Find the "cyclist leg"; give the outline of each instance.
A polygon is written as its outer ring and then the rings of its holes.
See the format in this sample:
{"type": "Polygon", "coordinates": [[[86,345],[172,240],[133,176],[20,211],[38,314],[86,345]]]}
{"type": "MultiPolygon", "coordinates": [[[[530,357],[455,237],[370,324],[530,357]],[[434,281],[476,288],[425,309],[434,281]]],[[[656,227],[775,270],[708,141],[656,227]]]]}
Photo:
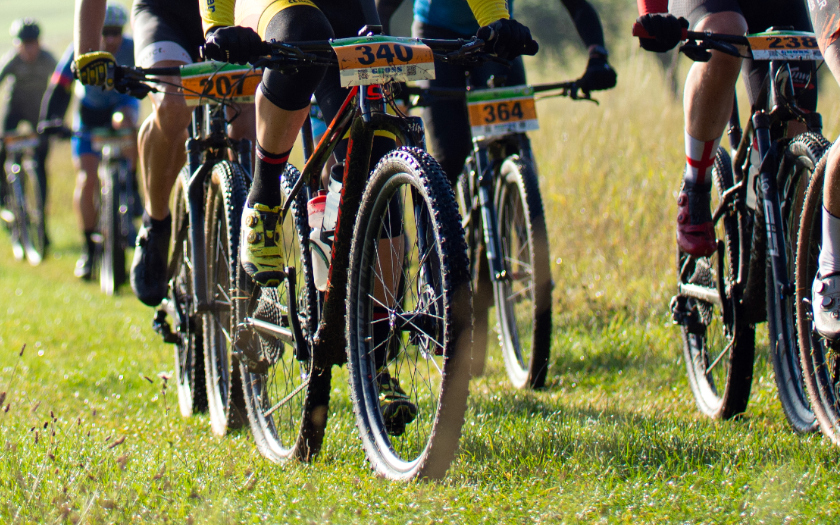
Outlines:
{"type": "Polygon", "coordinates": [[[112,112],[90,109],[80,105],[76,129],[77,133],[71,138],[71,154],[77,174],[73,198],[73,203],[79,227],[83,235],[84,241],[84,246],[73,273],[78,277],[86,280],[91,278],[95,248],[94,237],[97,225],[97,210],[96,199],[99,192],[98,170],[100,155],[92,148],[90,130],[96,127],[109,126],[112,112]]]}
{"type": "MultiPolygon", "coordinates": [[[[179,77],[161,77],[166,83],[161,88],[163,92],[150,95],[153,111],[140,127],[138,135],[139,161],[146,196],[143,226],[137,236],[137,245],[131,270],[131,285],[136,295],[144,303],[152,307],[159,304],[166,294],[166,270],[171,223],[169,197],[180,170],[186,161],[185,144],[191,113],[184,100],[179,94],[180,81],[179,77]]],[[[169,67],[187,64],[197,59],[198,48],[203,42],[200,16],[197,4],[189,4],[187,9],[175,11],[161,0],[142,0],[134,2],[133,27],[135,37],[135,63],[142,67],[169,67]]]]}
{"type": "MultiPolygon", "coordinates": [[[[823,191],[822,230],[822,244],[819,256],[819,269],[813,285],[812,298],[815,326],[821,335],[834,339],[840,338],[840,145],[840,141],[835,141],[828,153],[823,191]]],[[[810,4],[810,13],[823,57],[836,81],[840,84],[840,6],[835,2],[821,8],[817,5],[810,4]]]]}
{"type": "MultiPolygon", "coordinates": [[[[692,65],[686,80],[684,96],[685,140],[686,161],[683,186],[678,199],[677,240],[681,250],[696,256],[709,256],[716,250],[715,234],[710,212],[711,172],[718,145],[732,110],[736,83],[742,60],[713,50],[711,59],[706,63],[697,62],[692,65]]],[[[747,23],[736,0],[671,0],[669,10],[676,16],[687,17],[693,30],[733,34],[744,34],[747,30],[747,23]]]]}

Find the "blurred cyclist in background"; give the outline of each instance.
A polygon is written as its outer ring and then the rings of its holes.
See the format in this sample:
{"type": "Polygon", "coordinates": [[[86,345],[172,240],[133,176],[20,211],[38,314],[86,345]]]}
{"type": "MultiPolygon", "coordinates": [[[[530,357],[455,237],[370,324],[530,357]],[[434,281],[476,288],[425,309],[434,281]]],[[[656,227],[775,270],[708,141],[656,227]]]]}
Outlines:
{"type": "MultiPolygon", "coordinates": [[[[11,79],[11,84],[2,103],[2,133],[15,131],[22,122],[28,122],[34,132],[37,127],[41,101],[50,77],[56,65],[54,57],[39,45],[40,29],[38,23],[33,18],[22,18],[11,23],[10,33],[13,39],[14,49],[7,53],[0,61],[0,85],[7,78],[11,79]]],[[[47,138],[43,137],[35,153],[36,172],[41,184],[42,196],[46,202],[47,185],[45,164],[49,146],[47,138]]],[[[5,177],[0,177],[0,206],[4,201],[5,177]]],[[[5,163],[6,153],[0,143],[0,171],[5,163]]]]}
{"type": "MultiPolygon", "coordinates": [[[[76,94],[79,101],[78,109],[73,120],[73,129],[77,132],[72,139],[72,157],[77,176],[73,201],[80,229],[83,233],[85,244],[75,269],[75,276],[86,280],[91,279],[95,248],[94,237],[97,224],[97,209],[95,197],[99,190],[98,167],[101,154],[93,150],[90,131],[96,128],[131,129],[136,128],[139,108],[139,100],[112,90],[107,91],[97,87],[87,87],[77,84],[76,94]]],[[[65,114],[70,103],[74,78],[71,69],[74,57],[74,48],[71,42],[52,76],[41,109],[39,131],[46,133],[62,129],[65,114]]],[[[134,43],[131,38],[123,36],[123,28],[128,21],[128,11],[118,3],[108,3],[106,11],[101,43],[102,49],[112,54],[120,65],[134,66],[134,43]]],[[[132,159],[132,167],[136,158],[136,151],[132,159]]]]}

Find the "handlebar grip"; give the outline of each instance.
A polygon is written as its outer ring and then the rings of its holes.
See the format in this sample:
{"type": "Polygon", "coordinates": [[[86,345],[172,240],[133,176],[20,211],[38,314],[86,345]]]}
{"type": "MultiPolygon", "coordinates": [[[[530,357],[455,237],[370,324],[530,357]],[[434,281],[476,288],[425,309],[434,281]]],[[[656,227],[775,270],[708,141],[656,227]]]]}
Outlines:
{"type": "Polygon", "coordinates": [[[527,55],[532,56],[536,55],[539,50],[539,45],[537,41],[531,40],[525,47],[523,51],[523,55],[527,55]]]}

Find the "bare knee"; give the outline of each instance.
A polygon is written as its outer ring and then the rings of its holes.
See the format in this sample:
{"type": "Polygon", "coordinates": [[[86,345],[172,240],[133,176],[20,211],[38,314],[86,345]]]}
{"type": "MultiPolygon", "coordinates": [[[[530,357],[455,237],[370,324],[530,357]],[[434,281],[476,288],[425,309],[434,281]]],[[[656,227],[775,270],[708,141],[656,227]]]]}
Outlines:
{"type": "MultiPolygon", "coordinates": [[[[709,31],[715,33],[738,35],[744,35],[748,30],[747,22],[741,14],[734,12],[721,12],[710,14],[698,22],[695,31],[709,31]]],[[[712,51],[712,58],[708,64],[720,72],[726,71],[731,73],[737,75],[741,63],[741,59],[716,51],[712,51]]],[[[740,49],[744,52],[743,48],[740,49]]]]}
{"type": "Polygon", "coordinates": [[[159,129],[168,137],[175,137],[180,134],[185,133],[191,119],[191,111],[181,96],[165,93],[159,100],[159,104],[157,104],[154,119],[159,129]]]}
{"type": "Polygon", "coordinates": [[[98,182],[98,173],[97,173],[99,161],[98,156],[91,154],[84,154],[79,157],[77,168],[77,188],[91,190],[97,186],[98,182]]]}

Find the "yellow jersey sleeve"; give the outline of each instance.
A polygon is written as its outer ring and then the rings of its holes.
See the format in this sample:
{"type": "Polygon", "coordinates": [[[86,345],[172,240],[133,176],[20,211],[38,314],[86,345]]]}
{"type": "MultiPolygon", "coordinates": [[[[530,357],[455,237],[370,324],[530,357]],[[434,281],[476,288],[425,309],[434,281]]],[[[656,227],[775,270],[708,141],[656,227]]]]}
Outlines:
{"type": "MultiPolygon", "coordinates": [[[[480,26],[486,26],[500,19],[509,19],[510,17],[506,0],[468,0],[468,3],[474,14],[480,26]]],[[[213,1],[211,0],[202,0],[205,1],[213,1]]]]}
{"type": "Polygon", "coordinates": [[[200,9],[204,33],[206,34],[209,29],[219,26],[231,26],[235,25],[234,10],[236,0],[199,0],[200,9]]]}

